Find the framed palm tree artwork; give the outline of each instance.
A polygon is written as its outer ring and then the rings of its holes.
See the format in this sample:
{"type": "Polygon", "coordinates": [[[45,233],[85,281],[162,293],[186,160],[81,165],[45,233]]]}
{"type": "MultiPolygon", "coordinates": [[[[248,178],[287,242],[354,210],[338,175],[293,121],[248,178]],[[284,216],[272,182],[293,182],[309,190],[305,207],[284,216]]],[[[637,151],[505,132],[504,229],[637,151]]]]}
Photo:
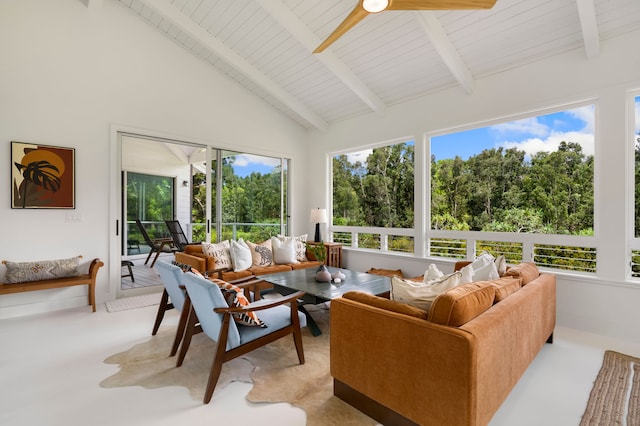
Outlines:
{"type": "Polygon", "coordinates": [[[11,171],[12,193],[11,207],[15,209],[75,209],[75,149],[18,142],[11,142],[11,171]]]}

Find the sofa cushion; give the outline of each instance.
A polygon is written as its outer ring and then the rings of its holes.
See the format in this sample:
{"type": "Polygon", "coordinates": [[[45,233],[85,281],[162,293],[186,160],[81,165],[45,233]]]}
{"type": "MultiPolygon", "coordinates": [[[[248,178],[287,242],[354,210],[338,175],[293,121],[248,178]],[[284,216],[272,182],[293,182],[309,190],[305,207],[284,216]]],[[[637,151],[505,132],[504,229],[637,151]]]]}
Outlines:
{"type": "Polygon", "coordinates": [[[202,243],[202,252],[206,255],[214,258],[215,265],[215,269],[227,268],[231,269],[233,266],[230,253],[230,245],[229,240],[225,240],[219,243],[202,243]]]}
{"type": "Polygon", "coordinates": [[[9,284],[60,278],[80,275],[78,268],[81,256],[71,257],[73,258],[40,261],[26,262],[19,262],[3,261],[6,267],[5,283],[9,284]]]}
{"type": "Polygon", "coordinates": [[[503,277],[492,281],[487,281],[491,284],[495,286],[495,291],[496,291],[494,303],[498,303],[510,295],[514,293],[520,289],[522,285],[522,279],[518,277],[508,276],[503,277]]]}
{"type": "Polygon", "coordinates": [[[391,286],[390,299],[399,302],[405,303],[423,310],[428,311],[436,298],[441,294],[459,285],[460,285],[461,272],[454,272],[427,283],[405,279],[398,277],[392,277],[391,286]]]}
{"type": "Polygon", "coordinates": [[[233,266],[234,273],[235,272],[241,271],[249,269],[252,265],[252,258],[251,251],[246,243],[243,238],[239,238],[238,241],[231,240],[230,245],[230,254],[233,266]]]}
{"type": "Polygon", "coordinates": [[[290,237],[282,238],[272,237],[271,241],[273,257],[273,262],[276,264],[294,264],[298,262],[296,258],[296,243],[295,239],[290,237]]]}
{"type": "Polygon", "coordinates": [[[495,286],[487,282],[472,282],[451,289],[440,295],[434,300],[428,315],[428,320],[435,323],[443,325],[458,327],[466,323],[481,314],[492,306],[495,296],[495,286]]]}
{"type": "Polygon", "coordinates": [[[401,278],[404,278],[403,272],[399,269],[396,270],[386,269],[370,268],[367,272],[367,273],[377,275],[385,276],[390,277],[397,276],[401,278]]]}
{"type": "Polygon", "coordinates": [[[522,278],[522,284],[523,286],[536,279],[540,274],[539,270],[536,264],[532,262],[524,262],[512,267],[511,267],[505,272],[505,276],[510,276],[522,278]]]}
{"type": "Polygon", "coordinates": [[[248,245],[251,251],[252,259],[252,267],[261,267],[268,266],[273,264],[273,258],[271,240],[269,239],[262,243],[257,244],[247,241],[247,245],[248,245]]]}
{"type": "Polygon", "coordinates": [[[427,318],[427,312],[423,310],[410,305],[383,298],[366,293],[354,291],[351,291],[346,293],[341,297],[352,300],[368,305],[394,312],[426,320],[427,318]]]}

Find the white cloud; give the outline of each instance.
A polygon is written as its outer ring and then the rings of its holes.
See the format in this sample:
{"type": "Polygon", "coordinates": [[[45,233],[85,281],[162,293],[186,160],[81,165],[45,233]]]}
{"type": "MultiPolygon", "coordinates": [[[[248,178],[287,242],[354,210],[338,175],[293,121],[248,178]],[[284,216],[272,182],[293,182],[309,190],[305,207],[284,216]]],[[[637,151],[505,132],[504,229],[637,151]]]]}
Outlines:
{"type": "Polygon", "coordinates": [[[584,122],[585,126],[581,130],[582,132],[589,133],[593,134],[594,130],[594,122],[595,118],[594,109],[593,105],[588,105],[586,106],[567,111],[566,112],[576,118],[584,122]]]}
{"type": "Polygon", "coordinates": [[[350,163],[354,164],[359,161],[360,162],[364,165],[368,164],[367,163],[367,159],[370,154],[372,154],[373,150],[371,149],[367,149],[369,150],[358,151],[360,152],[351,153],[347,154],[347,158],[350,163]]]}
{"type": "Polygon", "coordinates": [[[249,154],[241,154],[235,156],[234,166],[241,167],[245,167],[251,165],[265,165],[271,167],[276,167],[280,165],[280,159],[272,157],[260,156],[249,154]]]}
{"type": "Polygon", "coordinates": [[[577,142],[582,146],[583,154],[589,156],[594,154],[594,137],[592,133],[577,131],[571,132],[553,132],[548,137],[543,139],[539,138],[532,138],[517,142],[509,141],[499,144],[507,149],[512,148],[516,148],[525,152],[529,157],[541,151],[548,152],[556,151],[562,141],[569,142],[577,142]]]}
{"type": "Polygon", "coordinates": [[[530,118],[522,119],[490,126],[491,129],[496,131],[501,134],[511,133],[530,134],[536,135],[542,137],[548,135],[550,130],[547,126],[539,122],[535,116],[530,118]]]}

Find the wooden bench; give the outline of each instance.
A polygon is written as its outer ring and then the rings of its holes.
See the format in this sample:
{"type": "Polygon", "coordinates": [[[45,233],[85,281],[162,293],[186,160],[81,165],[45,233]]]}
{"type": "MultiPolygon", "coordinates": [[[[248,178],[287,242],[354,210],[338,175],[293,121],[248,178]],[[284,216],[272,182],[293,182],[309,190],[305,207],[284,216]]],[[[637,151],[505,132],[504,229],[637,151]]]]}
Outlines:
{"type": "Polygon", "coordinates": [[[88,285],[88,300],[93,312],[96,312],[95,291],[95,283],[98,270],[104,263],[100,259],[96,258],[91,262],[88,273],[70,277],[43,280],[27,282],[6,284],[0,284],[0,295],[17,293],[40,290],[57,288],[80,285],[88,285]]]}

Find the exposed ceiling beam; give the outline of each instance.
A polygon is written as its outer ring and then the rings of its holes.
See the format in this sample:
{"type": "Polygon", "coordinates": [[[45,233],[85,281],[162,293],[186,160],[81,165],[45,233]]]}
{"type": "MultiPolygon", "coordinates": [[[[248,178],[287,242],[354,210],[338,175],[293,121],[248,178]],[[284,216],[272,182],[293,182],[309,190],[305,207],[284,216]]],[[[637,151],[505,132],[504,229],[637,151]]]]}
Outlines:
{"type": "MultiPolygon", "coordinates": [[[[386,112],[386,107],[383,101],[367,86],[359,79],[351,69],[347,66],[329,49],[320,54],[313,56],[322,63],[369,107],[378,114],[382,115],[386,112]]],[[[311,53],[322,41],[288,8],[279,0],[257,0],[258,3],[311,53]]]]}
{"type": "Polygon", "coordinates": [[[203,28],[198,25],[180,11],[164,0],[139,0],[144,4],[172,24],[196,40],[234,68],[288,107],[311,125],[325,131],[328,127],[328,123],[313,111],[240,56],[230,49],[214,36],[203,28]]]}
{"type": "Polygon", "coordinates": [[[594,0],[576,0],[582,32],[585,48],[587,58],[590,59],[600,54],[599,37],[594,0]]]}
{"type": "Polygon", "coordinates": [[[474,88],[474,79],[466,64],[452,43],[435,15],[430,11],[418,11],[416,14],[417,18],[429,39],[452,74],[455,78],[468,94],[472,93],[474,88]]]}
{"type": "Polygon", "coordinates": [[[189,159],[186,153],[181,149],[179,145],[170,143],[164,143],[165,147],[180,161],[184,163],[189,164],[189,159]]]}
{"type": "Polygon", "coordinates": [[[98,9],[102,7],[103,1],[104,0],[82,0],[82,1],[86,6],[87,8],[92,9],[98,9]]]}

